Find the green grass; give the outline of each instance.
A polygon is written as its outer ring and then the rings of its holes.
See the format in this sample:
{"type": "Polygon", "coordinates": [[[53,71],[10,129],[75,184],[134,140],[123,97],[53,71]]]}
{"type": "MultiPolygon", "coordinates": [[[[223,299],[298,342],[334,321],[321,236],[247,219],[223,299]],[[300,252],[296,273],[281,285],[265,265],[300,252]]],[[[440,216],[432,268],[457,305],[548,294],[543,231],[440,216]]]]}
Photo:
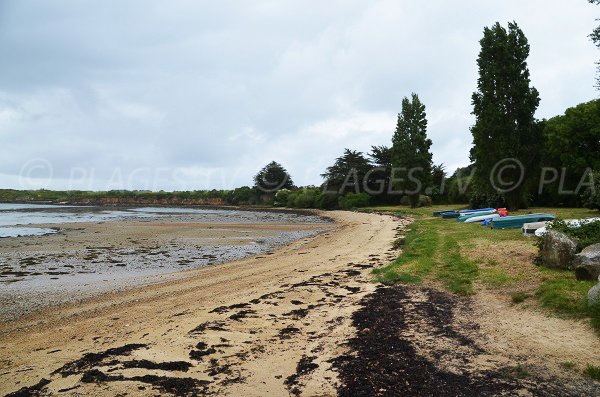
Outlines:
{"type": "Polygon", "coordinates": [[[522,292],[511,293],[511,300],[514,304],[518,304],[524,302],[528,297],[529,299],[530,295],[526,293],[522,292]]]}
{"type": "Polygon", "coordinates": [[[479,268],[476,264],[468,260],[462,255],[456,239],[450,236],[444,236],[444,242],[440,259],[440,265],[437,276],[450,291],[463,295],[470,295],[474,293],[473,286],[473,279],[477,276],[479,268]]]}
{"type": "Polygon", "coordinates": [[[480,268],[479,273],[479,280],[484,284],[489,287],[495,288],[496,287],[501,287],[509,285],[516,281],[515,277],[508,274],[500,268],[494,267],[486,267],[484,268],[480,268]]]}
{"type": "Polygon", "coordinates": [[[600,305],[589,305],[587,302],[587,292],[596,283],[591,281],[580,281],[576,280],[572,272],[542,269],[541,272],[545,278],[536,293],[538,300],[542,306],[564,317],[573,318],[581,318],[590,317],[592,327],[600,334],[600,305]]]}
{"type": "Polygon", "coordinates": [[[588,364],[585,370],[584,369],[584,374],[593,379],[597,381],[600,381],[600,367],[588,364]]]}
{"type": "Polygon", "coordinates": [[[386,283],[419,283],[425,278],[431,278],[441,281],[446,288],[453,292],[464,295],[469,295],[473,293],[473,281],[478,272],[478,266],[461,255],[461,251],[457,240],[452,236],[438,230],[437,220],[424,219],[410,225],[405,238],[402,255],[389,265],[375,270],[378,281],[386,283]]]}
{"type": "Polygon", "coordinates": [[[527,377],[530,375],[528,370],[523,366],[524,365],[519,364],[515,366],[505,369],[501,376],[505,378],[506,379],[522,379],[527,377]]]}
{"type": "MultiPolygon", "coordinates": [[[[403,253],[389,265],[375,270],[377,280],[382,282],[416,284],[426,281],[438,283],[448,290],[461,295],[475,294],[482,285],[506,294],[507,299],[518,305],[531,297],[531,303],[559,316],[578,319],[589,318],[593,327],[600,333],[600,305],[591,306],[587,305],[587,291],[596,283],[576,280],[573,272],[552,270],[535,267],[530,263],[523,263],[521,258],[528,258],[535,250],[534,246],[536,239],[522,236],[519,230],[494,230],[474,224],[468,224],[433,217],[431,212],[457,207],[444,205],[414,209],[405,206],[368,208],[363,210],[389,212],[412,217],[416,220],[410,225],[402,247],[403,253]],[[510,286],[520,281],[526,276],[525,291],[510,291],[510,286]],[[480,252],[481,247],[496,250],[494,259],[487,258],[480,252]],[[522,256],[513,256],[515,251],[522,252],[522,256]],[[504,255],[504,247],[510,248],[504,255]]],[[[564,219],[598,216],[598,211],[576,208],[532,208],[517,213],[552,213],[564,219]]]]}
{"type": "Polygon", "coordinates": [[[574,370],[576,368],[576,364],[574,362],[570,362],[564,362],[560,364],[564,369],[570,370],[574,370]]]}

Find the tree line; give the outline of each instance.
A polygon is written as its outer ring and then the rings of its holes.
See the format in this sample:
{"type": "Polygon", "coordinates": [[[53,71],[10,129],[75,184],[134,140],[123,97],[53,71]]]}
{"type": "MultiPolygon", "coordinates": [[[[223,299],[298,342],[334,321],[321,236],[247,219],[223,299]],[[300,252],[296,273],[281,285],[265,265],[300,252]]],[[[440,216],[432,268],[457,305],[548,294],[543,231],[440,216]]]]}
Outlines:
{"type": "MultiPolygon", "coordinates": [[[[513,210],[533,205],[587,206],[600,209],[600,100],[594,100],[580,104],[549,120],[534,118],[540,102],[539,92],[532,86],[527,61],[530,51],[529,41],[516,22],[510,22],[507,28],[498,23],[484,29],[480,52],[477,61],[479,72],[476,91],[472,95],[474,124],[470,129],[473,139],[470,155],[471,164],[448,175],[443,164],[432,164],[431,143],[427,135],[426,107],[415,93],[403,99],[390,146],[374,146],[367,155],[347,148],[323,174],[323,186],[294,189],[292,183],[271,196],[259,193],[265,191],[255,183],[260,199],[291,207],[343,208],[373,204],[409,204],[414,207],[436,203],[469,203],[474,207],[507,207],[513,210]]],[[[280,164],[271,162],[260,174],[288,174],[280,164]]],[[[591,34],[591,39],[600,47],[600,26],[591,34]]],[[[591,0],[598,5],[600,0],[591,0]]]]}

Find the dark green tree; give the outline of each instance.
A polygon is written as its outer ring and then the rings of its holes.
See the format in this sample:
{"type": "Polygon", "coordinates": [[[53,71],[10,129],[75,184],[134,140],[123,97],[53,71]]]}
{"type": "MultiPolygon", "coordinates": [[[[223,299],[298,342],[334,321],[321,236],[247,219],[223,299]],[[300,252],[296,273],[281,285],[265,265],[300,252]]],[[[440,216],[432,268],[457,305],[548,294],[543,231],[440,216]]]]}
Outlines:
{"type": "Polygon", "coordinates": [[[368,155],[372,164],[375,168],[370,172],[368,184],[372,190],[372,194],[375,202],[386,203],[390,201],[388,196],[392,165],[392,148],[384,145],[380,146],[372,146],[371,151],[368,155]]]}
{"type": "Polygon", "coordinates": [[[475,181],[478,192],[491,195],[503,194],[510,209],[517,209],[522,205],[527,188],[531,187],[541,156],[542,133],[534,118],[534,114],[540,102],[538,91],[534,87],[530,87],[530,76],[527,63],[530,47],[527,39],[516,23],[508,23],[508,31],[497,22],[493,27],[484,29],[484,35],[480,42],[481,49],[477,63],[479,67],[478,91],[472,95],[473,113],[477,120],[471,129],[474,145],[471,151],[471,159],[476,165],[475,181]]]}
{"type": "Polygon", "coordinates": [[[419,201],[419,196],[431,183],[432,156],[430,149],[432,142],[427,136],[427,122],[425,108],[417,94],[413,93],[410,100],[406,96],[402,101],[402,109],[398,116],[397,126],[392,139],[392,152],[393,178],[392,182],[394,191],[408,194],[411,206],[416,207],[419,201]]]}
{"type": "Polygon", "coordinates": [[[292,179],[286,169],[280,164],[274,161],[272,161],[259,171],[254,177],[255,187],[265,193],[274,193],[281,189],[290,189],[294,187],[292,179]]]}
{"type": "Polygon", "coordinates": [[[590,182],[589,170],[600,171],[600,108],[600,100],[593,100],[567,109],[563,115],[554,117],[544,122],[544,150],[542,164],[545,168],[541,171],[544,188],[539,203],[547,205],[565,205],[574,206],[581,205],[580,197],[585,184],[590,182]]]}
{"type": "Polygon", "coordinates": [[[362,152],[345,149],[344,154],[336,159],[333,165],[327,168],[326,172],[320,175],[325,179],[326,191],[331,194],[336,193],[342,195],[346,193],[360,193],[365,191],[365,177],[371,169],[372,165],[362,152]]]}

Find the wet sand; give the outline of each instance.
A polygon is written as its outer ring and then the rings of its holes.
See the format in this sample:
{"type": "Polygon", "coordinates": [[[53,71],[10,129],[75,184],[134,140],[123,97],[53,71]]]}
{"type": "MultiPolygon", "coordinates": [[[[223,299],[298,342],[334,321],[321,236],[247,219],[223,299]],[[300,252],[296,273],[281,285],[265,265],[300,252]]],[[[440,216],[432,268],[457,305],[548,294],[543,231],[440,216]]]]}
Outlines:
{"type": "Polygon", "coordinates": [[[0,320],[13,320],[24,314],[52,305],[78,301],[105,292],[124,289],[135,285],[162,282],[184,276],[181,271],[227,262],[270,251],[299,239],[308,237],[330,228],[331,224],[317,217],[284,213],[267,213],[231,211],[223,214],[193,213],[185,214],[186,209],[158,209],[157,217],[148,216],[108,222],[89,222],[35,225],[40,227],[59,229],[58,234],[0,239],[0,320]],[[184,211],[183,214],[159,214],[168,210],[184,211]]]}

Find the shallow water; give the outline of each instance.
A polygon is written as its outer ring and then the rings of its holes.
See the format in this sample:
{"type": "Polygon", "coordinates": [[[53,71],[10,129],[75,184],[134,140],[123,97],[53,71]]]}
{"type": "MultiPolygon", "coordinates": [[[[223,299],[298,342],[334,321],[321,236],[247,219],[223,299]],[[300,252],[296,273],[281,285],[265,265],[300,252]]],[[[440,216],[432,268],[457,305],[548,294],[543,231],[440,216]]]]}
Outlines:
{"type": "Polygon", "coordinates": [[[270,212],[190,208],[138,208],[109,210],[90,207],[13,207],[0,203],[0,237],[9,237],[0,239],[0,319],[11,319],[52,304],[76,300],[102,292],[165,279],[178,271],[231,261],[267,252],[300,239],[319,233],[326,220],[316,216],[282,212],[270,212]],[[127,226],[134,234],[149,227],[156,228],[154,234],[143,234],[133,238],[129,234],[113,237],[112,233],[98,234],[97,228],[117,231],[127,226]],[[74,227],[67,224],[82,222],[93,223],[74,227]],[[42,235],[55,232],[53,236],[42,235]],[[264,228],[259,225],[273,225],[264,228]]]}
{"type": "Polygon", "coordinates": [[[0,229],[0,238],[16,237],[33,236],[39,236],[56,233],[59,230],[48,228],[40,228],[18,227],[4,227],[0,229]]]}

